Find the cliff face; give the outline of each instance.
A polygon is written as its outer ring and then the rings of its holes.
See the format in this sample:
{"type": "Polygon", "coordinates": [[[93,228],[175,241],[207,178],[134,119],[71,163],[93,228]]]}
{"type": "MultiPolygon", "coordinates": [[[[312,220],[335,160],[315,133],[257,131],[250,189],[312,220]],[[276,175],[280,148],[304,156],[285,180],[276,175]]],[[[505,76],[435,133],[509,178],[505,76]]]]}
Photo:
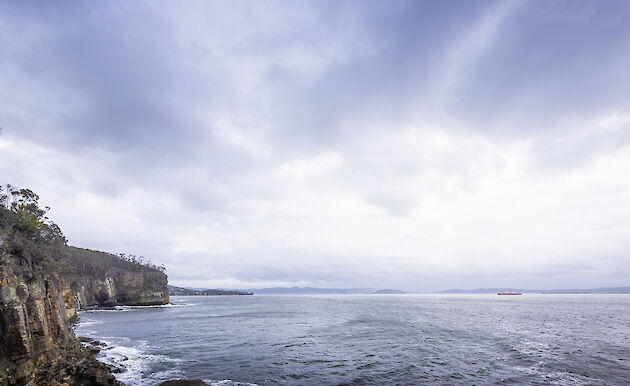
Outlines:
{"type": "Polygon", "coordinates": [[[166,304],[169,300],[166,275],[157,269],[130,262],[110,254],[65,246],[54,249],[39,248],[34,244],[26,244],[27,248],[0,248],[0,385],[102,385],[119,384],[111,374],[109,368],[95,359],[93,354],[83,347],[74,335],[70,323],[77,319],[79,310],[83,309],[121,305],[145,305],[166,304]]]}
{"type": "Polygon", "coordinates": [[[118,384],[107,366],[97,361],[92,353],[83,346],[74,335],[70,323],[75,320],[79,309],[125,305],[143,305],[166,304],[169,300],[166,275],[163,268],[144,263],[142,258],[120,256],[67,246],[67,242],[59,227],[45,216],[47,210],[39,207],[37,195],[28,189],[17,189],[9,185],[0,188],[0,385],[101,385],[118,384]]]}
{"type": "Polygon", "coordinates": [[[107,367],[95,360],[93,354],[83,347],[73,334],[70,322],[77,318],[77,308],[74,294],[66,281],[57,274],[40,274],[14,256],[0,252],[0,385],[28,385],[95,384],[99,385],[118,384],[107,367]]]}
{"type": "Polygon", "coordinates": [[[126,272],[116,270],[108,273],[104,279],[89,278],[82,280],[82,284],[76,293],[79,306],[84,309],[98,307],[112,307],[118,305],[129,305],[133,306],[144,305],[156,305],[167,304],[169,301],[169,294],[167,288],[167,281],[165,275],[156,275],[152,273],[146,273],[126,272]]]}
{"type": "Polygon", "coordinates": [[[78,304],[81,309],[100,307],[113,307],[119,305],[154,305],[167,304],[169,300],[169,294],[167,286],[167,276],[157,269],[124,260],[117,256],[102,252],[73,247],[65,247],[65,258],[74,268],[73,272],[69,272],[66,276],[75,292],[78,304]]]}
{"type": "Polygon", "coordinates": [[[118,384],[108,367],[95,360],[94,355],[84,348],[74,335],[70,324],[78,318],[78,310],[121,305],[148,305],[167,304],[169,300],[166,275],[156,269],[122,260],[114,255],[78,248],[62,246],[56,259],[36,257],[41,250],[20,249],[12,252],[0,248],[0,385],[64,385],[101,385],[118,384]]]}

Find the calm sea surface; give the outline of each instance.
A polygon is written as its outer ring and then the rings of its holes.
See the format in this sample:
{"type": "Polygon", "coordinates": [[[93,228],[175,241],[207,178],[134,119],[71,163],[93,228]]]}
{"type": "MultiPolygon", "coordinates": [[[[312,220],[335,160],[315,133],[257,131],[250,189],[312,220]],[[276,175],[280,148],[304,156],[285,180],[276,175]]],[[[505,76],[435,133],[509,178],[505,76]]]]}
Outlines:
{"type": "Polygon", "coordinates": [[[254,296],[172,297],[172,306],[136,308],[126,308],[116,311],[82,312],[76,335],[92,337],[108,344],[98,358],[123,367],[119,379],[131,385],[152,385],[159,381],[181,377],[202,379],[216,384],[249,383],[261,385],[416,384],[502,384],[615,385],[630,384],[630,295],[534,295],[512,296],[482,295],[333,295],[311,296],[254,296]]]}

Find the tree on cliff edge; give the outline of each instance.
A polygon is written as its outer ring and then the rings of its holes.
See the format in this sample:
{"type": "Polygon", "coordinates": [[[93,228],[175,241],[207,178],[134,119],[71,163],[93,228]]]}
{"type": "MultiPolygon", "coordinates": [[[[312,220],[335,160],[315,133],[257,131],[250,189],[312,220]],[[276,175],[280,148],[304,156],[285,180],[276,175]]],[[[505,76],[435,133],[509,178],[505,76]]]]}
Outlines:
{"type": "Polygon", "coordinates": [[[0,246],[12,254],[18,256],[31,267],[35,257],[49,256],[55,257],[60,247],[65,246],[67,242],[60,229],[57,225],[46,217],[48,207],[43,208],[39,207],[39,196],[29,189],[18,189],[8,184],[0,187],[0,238],[2,242],[0,246]]]}
{"type": "Polygon", "coordinates": [[[0,204],[3,208],[0,220],[0,225],[6,231],[10,231],[14,234],[18,233],[27,238],[34,241],[42,241],[50,243],[59,242],[66,245],[66,240],[57,224],[49,220],[46,214],[50,208],[49,207],[41,208],[39,205],[39,196],[29,189],[18,189],[8,184],[0,189],[0,204]]]}

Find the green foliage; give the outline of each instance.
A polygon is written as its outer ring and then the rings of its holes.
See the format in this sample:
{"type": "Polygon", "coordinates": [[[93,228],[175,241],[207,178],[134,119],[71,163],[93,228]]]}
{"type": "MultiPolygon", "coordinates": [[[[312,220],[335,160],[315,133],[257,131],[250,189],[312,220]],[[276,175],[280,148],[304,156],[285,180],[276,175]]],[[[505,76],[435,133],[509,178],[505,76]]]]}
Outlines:
{"type": "Polygon", "coordinates": [[[116,255],[109,253],[76,247],[68,246],[64,248],[63,261],[69,265],[73,273],[94,277],[105,278],[108,273],[117,270],[163,276],[164,267],[159,267],[148,262],[143,257],[139,258],[134,255],[124,254],[116,255]]]}
{"type": "Polygon", "coordinates": [[[9,254],[18,258],[20,262],[28,271],[32,271],[35,267],[43,268],[42,263],[51,264],[59,259],[61,255],[61,248],[66,245],[66,240],[59,227],[45,217],[49,208],[41,208],[38,203],[39,197],[29,189],[18,189],[10,185],[0,186],[0,249],[9,254]]]}
{"type": "Polygon", "coordinates": [[[5,186],[0,186],[0,231],[11,236],[19,236],[31,241],[48,243],[49,244],[66,244],[66,240],[58,226],[47,218],[46,214],[49,209],[48,207],[42,208],[39,205],[39,196],[29,189],[18,189],[8,184],[5,186]]]}
{"type": "Polygon", "coordinates": [[[29,189],[18,189],[8,184],[0,188],[0,248],[11,255],[19,258],[22,264],[32,270],[36,268],[47,271],[56,270],[72,275],[104,278],[110,271],[119,270],[142,273],[150,275],[164,276],[165,267],[152,264],[145,258],[129,254],[122,254],[118,255],[68,246],[67,241],[58,225],[48,219],[46,214],[50,208],[46,207],[42,208],[39,204],[39,196],[29,189]]]}

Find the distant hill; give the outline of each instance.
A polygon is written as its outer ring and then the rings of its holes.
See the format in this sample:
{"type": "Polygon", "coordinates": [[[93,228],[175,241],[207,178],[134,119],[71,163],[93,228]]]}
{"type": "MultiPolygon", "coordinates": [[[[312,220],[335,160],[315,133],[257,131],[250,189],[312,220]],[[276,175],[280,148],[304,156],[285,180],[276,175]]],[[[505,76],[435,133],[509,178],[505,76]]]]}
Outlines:
{"type": "Polygon", "coordinates": [[[547,290],[533,289],[529,289],[507,288],[504,287],[500,288],[480,288],[468,290],[464,289],[451,289],[435,292],[438,294],[489,294],[503,292],[536,293],[541,294],[630,294],[630,287],[609,287],[586,289],[551,289],[547,290]]]}
{"type": "Polygon", "coordinates": [[[285,294],[350,294],[404,294],[407,292],[391,289],[381,289],[359,288],[346,289],[336,288],[297,287],[274,287],[272,288],[249,289],[246,291],[250,291],[256,294],[272,294],[276,295],[285,294]]]}
{"type": "Polygon", "coordinates": [[[630,294],[630,287],[601,287],[603,288],[581,289],[562,289],[542,290],[541,293],[548,294],[630,294]]]}
{"type": "Polygon", "coordinates": [[[246,292],[235,290],[211,289],[193,289],[168,285],[169,294],[172,296],[209,296],[232,295],[252,295],[252,292],[246,292]]]}
{"type": "Polygon", "coordinates": [[[507,292],[530,293],[541,293],[537,290],[532,290],[512,288],[478,288],[476,289],[472,289],[468,290],[464,289],[451,289],[435,292],[441,294],[490,294],[494,293],[495,294],[501,292],[507,292]]]}
{"type": "Polygon", "coordinates": [[[401,290],[387,289],[382,289],[374,291],[373,294],[406,294],[409,293],[401,290]]]}

